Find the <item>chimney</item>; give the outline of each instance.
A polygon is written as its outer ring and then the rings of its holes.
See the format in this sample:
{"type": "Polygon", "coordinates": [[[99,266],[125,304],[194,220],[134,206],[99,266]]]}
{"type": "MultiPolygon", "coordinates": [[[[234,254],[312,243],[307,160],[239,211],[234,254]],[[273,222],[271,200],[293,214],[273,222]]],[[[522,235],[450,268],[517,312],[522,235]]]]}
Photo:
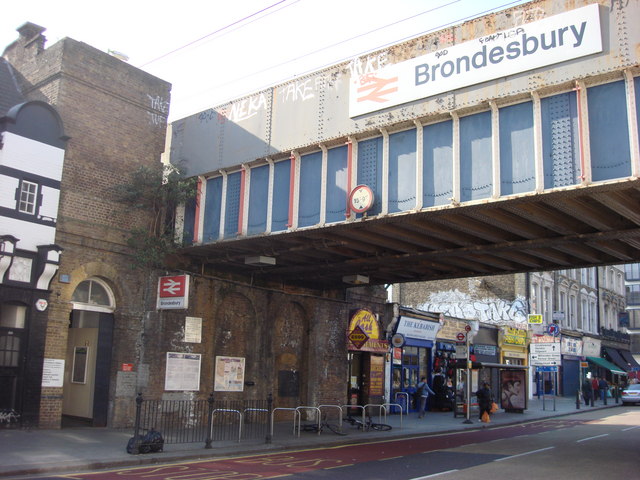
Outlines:
{"type": "Polygon", "coordinates": [[[44,49],[46,38],[42,33],[47,29],[31,22],[27,22],[18,28],[17,30],[20,35],[18,41],[25,49],[35,48],[34,54],[40,54],[44,49]]]}
{"type": "Polygon", "coordinates": [[[2,55],[11,62],[16,59],[25,59],[27,53],[35,56],[41,53],[44,49],[46,38],[42,33],[47,29],[31,22],[27,22],[18,28],[19,38],[6,47],[2,55]]]}

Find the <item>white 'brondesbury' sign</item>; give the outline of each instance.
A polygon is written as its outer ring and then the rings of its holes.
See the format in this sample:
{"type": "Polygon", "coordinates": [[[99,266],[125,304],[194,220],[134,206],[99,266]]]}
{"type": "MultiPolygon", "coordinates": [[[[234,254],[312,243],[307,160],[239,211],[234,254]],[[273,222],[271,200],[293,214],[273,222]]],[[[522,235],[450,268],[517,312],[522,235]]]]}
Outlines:
{"type": "Polygon", "coordinates": [[[602,39],[598,3],[587,6],[479,38],[403,62],[388,66],[378,71],[353,78],[350,87],[349,113],[352,117],[406,103],[463,87],[570,60],[602,51],[602,39]]]}

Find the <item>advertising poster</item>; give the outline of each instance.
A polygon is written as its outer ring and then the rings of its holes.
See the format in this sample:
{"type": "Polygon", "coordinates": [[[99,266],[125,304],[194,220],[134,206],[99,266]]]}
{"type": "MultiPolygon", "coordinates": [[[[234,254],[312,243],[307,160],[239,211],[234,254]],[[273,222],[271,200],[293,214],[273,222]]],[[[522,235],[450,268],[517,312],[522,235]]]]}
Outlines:
{"type": "Polygon", "coordinates": [[[166,362],[165,383],[165,390],[176,391],[199,391],[201,360],[201,354],[194,354],[171,352],[167,352],[166,362]]]}
{"type": "Polygon", "coordinates": [[[501,401],[501,408],[508,410],[524,410],[526,407],[525,400],[526,396],[525,385],[525,370],[500,370],[500,377],[501,401]]]}
{"type": "Polygon", "coordinates": [[[241,357],[234,357],[216,356],[215,370],[214,391],[241,392],[243,391],[244,384],[245,362],[245,358],[241,357]]]}

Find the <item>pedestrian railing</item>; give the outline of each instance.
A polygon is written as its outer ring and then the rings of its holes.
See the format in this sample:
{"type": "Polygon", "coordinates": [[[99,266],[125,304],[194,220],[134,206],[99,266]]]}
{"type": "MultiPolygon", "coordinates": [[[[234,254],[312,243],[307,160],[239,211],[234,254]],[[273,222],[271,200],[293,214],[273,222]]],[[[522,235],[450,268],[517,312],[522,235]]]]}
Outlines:
{"type": "Polygon", "coordinates": [[[161,433],[165,444],[196,443],[201,442],[205,444],[205,448],[212,448],[212,443],[218,441],[266,438],[268,432],[269,414],[272,404],[271,395],[265,400],[255,400],[223,401],[215,400],[212,394],[207,400],[146,400],[140,393],[136,399],[136,415],[134,427],[134,439],[142,439],[146,433],[154,430],[161,433]]]}
{"type": "Polygon", "coordinates": [[[150,432],[159,432],[165,444],[196,443],[202,442],[206,448],[213,448],[214,442],[252,440],[264,438],[266,443],[270,443],[274,435],[275,417],[280,412],[291,412],[293,424],[292,434],[299,437],[302,429],[302,419],[303,415],[312,419],[314,428],[320,434],[323,424],[329,416],[337,418],[338,432],[342,434],[342,426],[344,417],[361,416],[363,426],[366,422],[367,411],[377,409],[381,423],[383,416],[386,422],[388,407],[398,407],[400,412],[400,426],[402,427],[403,408],[401,404],[395,403],[356,405],[323,404],[318,406],[303,405],[292,408],[272,408],[273,400],[270,394],[266,400],[253,400],[223,401],[215,400],[212,393],[207,400],[147,400],[139,393],[136,399],[136,413],[134,429],[132,453],[139,453],[139,446],[144,444],[144,436],[150,432]]]}

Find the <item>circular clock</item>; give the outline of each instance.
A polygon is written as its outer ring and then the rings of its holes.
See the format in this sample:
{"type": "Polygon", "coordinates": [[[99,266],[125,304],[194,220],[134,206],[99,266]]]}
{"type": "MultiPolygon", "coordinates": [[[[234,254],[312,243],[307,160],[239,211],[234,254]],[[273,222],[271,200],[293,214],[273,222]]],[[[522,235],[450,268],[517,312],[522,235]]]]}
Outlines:
{"type": "Polygon", "coordinates": [[[357,213],[361,213],[365,212],[371,208],[373,204],[374,200],[374,196],[373,192],[369,186],[365,185],[357,185],[351,192],[349,197],[349,201],[350,209],[357,213]]]}

